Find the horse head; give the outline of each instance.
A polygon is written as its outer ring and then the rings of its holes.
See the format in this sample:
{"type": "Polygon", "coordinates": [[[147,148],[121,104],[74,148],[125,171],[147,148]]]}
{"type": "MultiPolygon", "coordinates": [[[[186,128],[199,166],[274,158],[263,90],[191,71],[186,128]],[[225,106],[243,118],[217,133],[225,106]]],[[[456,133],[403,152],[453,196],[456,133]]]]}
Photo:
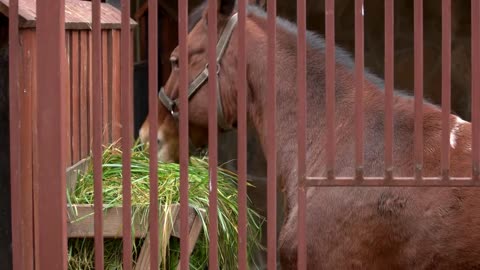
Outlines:
{"type": "MultiPolygon", "coordinates": [[[[208,142],[208,107],[216,105],[209,102],[208,89],[212,76],[209,72],[208,63],[208,9],[205,4],[193,12],[202,12],[200,17],[189,32],[187,38],[187,73],[189,85],[187,86],[188,96],[188,110],[189,136],[190,146],[198,149],[206,146],[208,142]]],[[[236,0],[219,0],[217,8],[217,51],[216,76],[218,126],[220,131],[230,130],[236,126],[236,107],[235,85],[236,61],[234,52],[237,44],[232,41],[238,16],[234,12],[236,0]]],[[[158,149],[158,160],[164,162],[178,162],[179,156],[179,114],[183,113],[179,109],[179,98],[181,70],[180,66],[183,60],[178,45],[173,51],[170,58],[171,66],[171,73],[166,83],[159,92],[158,127],[157,135],[158,149]]],[[[149,143],[149,117],[147,117],[140,130],[140,138],[143,143],[149,143]]]]}

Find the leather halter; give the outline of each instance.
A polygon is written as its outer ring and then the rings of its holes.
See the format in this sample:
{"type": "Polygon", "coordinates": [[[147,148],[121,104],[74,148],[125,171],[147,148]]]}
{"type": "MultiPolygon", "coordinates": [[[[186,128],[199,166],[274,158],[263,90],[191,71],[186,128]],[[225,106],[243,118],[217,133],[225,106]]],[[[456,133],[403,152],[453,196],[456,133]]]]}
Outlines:
{"type": "MultiPolygon", "coordinates": [[[[225,131],[233,129],[230,125],[226,123],[223,111],[223,107],[220,92],[219,76],[220,72],[220,62],[223,55],[225,51],[231,36],[236,25],[238,20],[238,14],[234,13],[230,18],[225,28],[220,37],[216,47],[217,55],[216,54],[217,72],[216,71],[217,78],[216,82],[217,94],[217,106],[218,124],[220,128],[225,131]]],[[[196,78],[192,81],[188,88],[188,101],[194,95],[207,80],[209,75],[208,68],[208,62],[203,70],[203,71],[198,74],[196,78]]],[[[173,117],[178,121],[178,111],[175,110],[178,107],[179,99],[173,100],[165,94],[164,86],[163,88],[162,86],[158,94],[159,99],[162,103],[170,112],[173,117]]]]}

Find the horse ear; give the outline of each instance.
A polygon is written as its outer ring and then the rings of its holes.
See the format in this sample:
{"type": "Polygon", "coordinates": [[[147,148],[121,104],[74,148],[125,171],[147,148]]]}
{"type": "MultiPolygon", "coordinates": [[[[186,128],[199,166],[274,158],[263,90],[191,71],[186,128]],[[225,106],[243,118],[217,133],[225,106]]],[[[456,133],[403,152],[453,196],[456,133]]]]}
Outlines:
{"type": "Polygon", "coordinates": [[[236,4],[236,0],[218,0],[218,10],[219,14],[225,16],[229,16],[232,14],[236,4]]]}

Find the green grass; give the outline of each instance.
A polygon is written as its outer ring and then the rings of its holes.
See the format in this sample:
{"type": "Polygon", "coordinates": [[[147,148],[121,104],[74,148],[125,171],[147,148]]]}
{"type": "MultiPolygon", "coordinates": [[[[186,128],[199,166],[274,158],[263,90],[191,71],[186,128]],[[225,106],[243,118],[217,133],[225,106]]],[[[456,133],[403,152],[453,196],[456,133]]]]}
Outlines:
{"type": "MultiPolygon", "coordinates": [[[[221,269],[237,269],[238,241],[238,204],[236,175],[229,171],[218,168],[218,256],[221,269]]],[[[190,157],[189,176],[189,204],[197,210],[206,212],[202,221],[203,230],[190,258],[190,269],[206,269],[208,265],[209,236],[208,227],[209,184],[208,161],[204,158],[190,157]]],[[[148,224],[149,198],[149,161],[148,152],[141,144],[136,143],[132,149],[131,174],[132,223],[140,221],[144,224],[148,224]]],[[[105,209],[122,206],[122,152],[117,144],[112,144],[104,149],[102,160],[103,174],[103,200],[105,209]]],[[[179,203],[180,171],[179,165],[171,163],[167,164],[158,163],[158,175],[160,215],[165,212],[167,206],[172,204],[179,203]]],[[[93,239],[70,239],[68,247],[69,269],[94,269],[93,262],[93,239]]],[[[79,177],[75,190],[67,195],[68,204],[93,204],[94,199],[93,186],[93,171],[90,163],[87,172],[79,177]]],[[[261,226],[264,218],[247,206],[247,221],[248,231],[247,248],[249,263],[253,263],[253,255],[263,248],[260,243],[261,237],[261,226]]],[[[179,244],[178,239],[164,237],[165,234],[161,223],[160,230],[160,248],[164,245],[169,247],[160,250],[162,259],[161,269],[175,269],[179,259],[179,244]]],[[[122,269],[122,239],[105,239],[105,269],[122,269]]],[[[134,260],[137,258],[143,239],[136,239],[134,243],[134,260]]],[[[164,225],[172,220],[165,218],[164,225]]],[[[170,218],[169,213],[164,213],[170,218]]]]}

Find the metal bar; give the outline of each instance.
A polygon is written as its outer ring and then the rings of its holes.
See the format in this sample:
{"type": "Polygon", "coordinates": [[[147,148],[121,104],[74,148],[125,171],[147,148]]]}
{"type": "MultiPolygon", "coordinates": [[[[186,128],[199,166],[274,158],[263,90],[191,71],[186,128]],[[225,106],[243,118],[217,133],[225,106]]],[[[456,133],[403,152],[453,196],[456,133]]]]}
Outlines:
{"type": "Polygon", "coordinates": [[[337,186],[345,186],[360,187],[364,186],[379,187],[387,186],[410,187],[455,187],[476,186],[480,186],[479,181],[474,181],[469,177],[451,177],[450,181],[445,181],[440,177],[425,177],[420,181],[413,177],[396,177],[393,179],[388,179],[381,177],[365,177],[363,181],[360,182],[352,177],[337,177],[336,180],[330,180],[325,177],[307,177],[307,185],[311,187],[328,186],[332,187],[337,186]]]}
{"type": "Polygon", "coordinates": [[[189,236],[188,225],[188,167],[189,161],[188,114],[188,57],[187,45],[188,23],[188,0],[180,0],[178,3],[179,19],[178,23],[179,27],[178,33],[179,37],[179,63],[180,67],[179,102],[179,142],[180,178],[180,218],[181,222],[180,227],[180,269],[185,270],[189,269],[189,244],[188,240],[189,236]]]}
{"type": "Polygon", "coordinates": [[[385,125],[384,129],[385,143],[385,147],[384,151],[385,157],[385,176],[388,180],[393,178],[393,132],[394,128],[393,119],[393,100],[394,78],[394,0],[386,0],[385,3],[385,125]]]}
{"type": "Polygon", "coordinates": [[[100,0],[93,0],[92,3],[92,56],[92,73],[93,79],[92,86],[94,89],[93,93],[98,94],[92,98],[93,122],[93,140],[92,151],[94,179],[94,239],[95,269],[104,269],[104,250],[103,227],[103,205],[102,176],[102,98],[102,64],[101,23],[100,0]]]}
{"type": "Polygon", "coordinates": [[[450,121],[451,91],[451,0],[442,0],[442,135],[441,158],[441,174],[444,180],[449,180],[450,155],[450,121]]]}
{"type": "Polygon", "coordinates": [[[476,181],[480,181],[480,81],[478,77],[480,73],[480,0],[472,0],[471,5],[471,16],[472,20],[471,27],[472,43],[471,47],[472,53],[472,72],[471,70],[472,78],[472,125],[473,123],[472,132],[472,159],[473,177],[476,181]]]}
{"type": "Polygon", "coordinates": [[[132,251],[131,208],[131,157],[132,135],[130,127],[132,124],[130,112],[130,108],[132,100],[129,98],[131,93],[130,66],[130,45],[131,41],[130,36],[130,1],[126,0],[122,0],[121,5],[121,58],[120,62],[121,82],[121,103],[122,109],[121,114],[122,126],[121,130],[122,142],[122,193],[123,201],[122,208],[122,217],[123,265],[123,269],[128,270],[132,269],[132,251]]]}
{"type": "Polygon", "coordinates": [[[276,87],[276,76],[275,72],[276,68],[275,62],[276,50],[276,0],[271,0],[267,2],[267,30],[268,34],[267,41],[267,86],[268,84],[266,105],[267,111],[267,138],[268,143],[267,148],[267,219],[267,269],[276,269],[277,265],[276,254],[277,248],[276,235],[277,237],[276,222],[277,218],[276,213],[276,206],[277,202],[276,191],[277,187],[276,178],[276,163],[277,159],[276,148],[276,87]]]}
{"type": "Polygon", "coordinates": [[[359,180],[363,178],[364,149],[364,110],[363,99],[364,77],[364,5],[363,0],[355,0],[355,81],[356,87],[355,110],[355,156],[356,178],[359,180]]]}
{"type": "Polygon", "coordinates": [[[12,239],[12,259],[13,269],[27,269],[23,248],[24,236],[22,232],[25,228],[18,224],[25,224],[22,221],[22,201],[21,170],[21,153],[20,149],[21,125],[21,116],[20,103],[19,86],[17,82],[19,82],[19,43],[18,0],[10,0],[9,17],[9,116],[10,120],[9,125],[10,137],[9,135],[10,145],[10,177],[11,199],[11,217],[12,239]]]}
{"type": "Polygon", "coordinates": [[[306,241],[306,192],[305,188],[306,166],[306,138],[307,104],[306,100],[307,96],[307,92],[306,67],[307,63],[306,59],[307,55],[306,40],[306,0],[297,0],[297,23],[298,27],[297,46],[297,100],[297,132],[298,154],[297,158],[298,174],[298,186],[297,190],[298,210],[298,220],[297,237],[298,241],[297,258],[298,256],[297,265],[298,269],[306,269],[307,256],[306,241]]]}
{"type": "Polygon", "coordinates": [[[331,179],[335,178],[335,148],[336,144],[335,131],[335,41],[334,0],[325,0],[325,6],[326,44],[325,52],[326,64],[326,106],[327,136],[326,142],[327,158],[327,177],[331,179]]]}
{"type": "MultiPolygon", "coordinates": [[[[217,106],[208,106],[208,146],[209,148],[208,155],[210,190],[209,195],[209,246],[209,269],[218,269],[218,235],[217,200],[218,196],[217,187],[218,140],[217,139],[218,128],[217,119],[217,106]]],[[[209,74],[217,74],[216,50],[217,36],[217,0],[210,0],[208,4],[208,68],[209,74]]],[[[208,89],[208,97],[210,104],[217,104],[217,84],[218,76],[209,76],[208,89]]]]}
{"type": "Polygon", "coordinates": [[[65,78],[65,19],[64,0],[45,0],[36,2],[37,18],[37,42],[38,56],[37,69],[38,73],[37,80],[37,87],[39,95],[37,95],[38,152],[38,202],[42,202],[38,206],[38,242],[38,265],[40,269],[67,269],[67,261],[66,213],[65,209],[66,195],[66,161],[65,110],[64,96],[65,78]]]}
{"type": "Polygon", "coordinates": [[[150,269],[159,269],[159,228],[158,183],[158,159],[157,155],[158,147],[157,139],[158,121],[158,99],[157,95],[158,87],[158,1],[154,0],[148,0],[149,11],[148,18],[148,52],[149,58],[148,62],[149,98],[149,154],[150,158],[149,163],[150,197],[149,224],[150,250],[150,269]]]}
{"type": "Polygon", "coordinates": [[[423,168],[423,0],[415,0],[414,3],[414,119],[414,154],[415,174],[416,180],[421,180],[423,168]]]}
{"type": "Polygon", "coordinates": [[[238,128],[237,135],[238,141],[237,145],[238,149],[238,163],[237,167],[238,173],[238,203],[239,207],[238,234],[239,243],[238,250],[238,270],[247,270],[247,183],[247,100],[246,81],[247,83],[246,65],[246,0],[238,0],[238,75],[237,116],[237,124],[238,128]]]}

